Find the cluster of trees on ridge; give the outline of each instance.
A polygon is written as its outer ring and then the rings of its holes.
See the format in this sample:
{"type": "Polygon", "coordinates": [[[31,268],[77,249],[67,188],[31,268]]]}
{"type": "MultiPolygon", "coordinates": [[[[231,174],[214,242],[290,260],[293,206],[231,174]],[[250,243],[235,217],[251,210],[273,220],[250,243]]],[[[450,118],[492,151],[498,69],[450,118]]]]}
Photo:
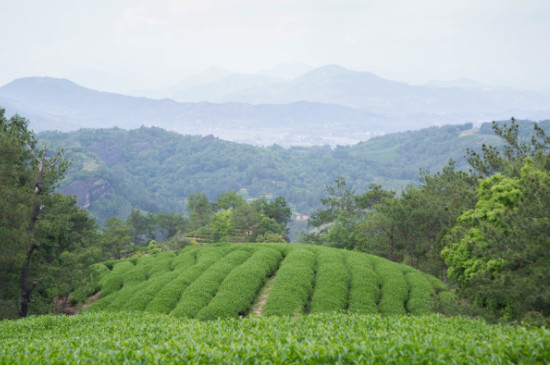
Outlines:
{"type": "Polygon", "coordinates": [[[473,129],[471,124],[430,128],[382,136],[351,146],[324,146],[283,148],[279,146],[259,147],[224,141],[213,137],[184,136],[158,128],[142,128],[134,130],[111,129],[83,130],[69,133],[45,132],[38,135],[42,144],[50,146],[53,152],[64,148],[65,157],[72,162],[60,184],[60,192],[78,196],[84,206],[101,222],[114,215],[126,220],[132,209],[155,212],[185,212],[188,196],[198,192],[205,193],[210,201],[215,201],[219,194],[234,190],[245,198],[258,198],[263,195],[284,197],[291,209],[298,215],[309,215],[320,206],[320,199],[326,197],[325,186],[339,176],[344,177],[350,186],[359,191],[366,189],[373,182],[397,190],[418,181],[418,168],[439,171],[447,162],[449,157],[455,158],[458,170],[467,165],[463,155],[467,146],[477,147],[484,141],[495,144],[499,141],[488,127],[473,133],[462,133],[473,129]]]}
{"type": "Polygon", "coordinates": [[[335,185],[326,187],[330,196],[322,200],[324,208],[314,213],[309,222],[314,229],[301,237],[302,241],[371,253],[412,266],[458,285],[460,292],[473,303],[504,320],[521,320],[542,321],[550,315],[550,175],[550,139],[538,125],[534,124],[535,134],[529,139],[521,138],[518,125],[513,118],[510,125],[493,123],[493,130],[506,143],[501,151],[492,145],[483,145],[480,153],[470,149],[466,153],[471,167],[469,172],[457,170],[453,161],[433,175],[423,171],[419,187],[409,186],[398,195],[395,191],[385,190],[379,185],[373,184],[361,195],[346,186],[345,178],[338,178],[335,185]]]}

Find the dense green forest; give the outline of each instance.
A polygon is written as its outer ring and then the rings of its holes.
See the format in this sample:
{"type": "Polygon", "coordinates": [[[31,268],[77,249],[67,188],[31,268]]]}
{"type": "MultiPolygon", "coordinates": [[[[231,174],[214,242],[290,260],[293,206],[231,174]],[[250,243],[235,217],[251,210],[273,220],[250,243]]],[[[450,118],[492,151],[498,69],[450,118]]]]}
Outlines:
{"type": "Polygon", "coordinates": [[[144,128],[128,131],[117,129],[86,130],[70,133],[48,132],[39,134],[40,141],[54,150],[64,149],[65,157],[72,162],[60,184],[61,192],[77,195],[80,206],[85,206],[101,222],[113,215],[125,220],[132,208],[155,212],[164,211],[184,212],[188,195],[203,192],[212,201],[220,194],[233,189],[244,198],[282,196],[297,215],[307,215],[320,206],[320,199],[326,196],[325,186],[341,175],[356,191],[364,190],[373,182],[398,191],[408,184],[418,182],[419,168],[436,171],[444,167],[450,157],[455,159],[458,169],[468,168],[464,153],[467,147],[479,148],[482,142],[499,143],[490,129],[472,130],[471,123],[459,126],[437,127],[379,137],[351,146],[338,146],[333,149],[328,146],[282,148],[276,145],[263,148],[223,141],[213,137],[183,136],[157,128],[144,128]]]}

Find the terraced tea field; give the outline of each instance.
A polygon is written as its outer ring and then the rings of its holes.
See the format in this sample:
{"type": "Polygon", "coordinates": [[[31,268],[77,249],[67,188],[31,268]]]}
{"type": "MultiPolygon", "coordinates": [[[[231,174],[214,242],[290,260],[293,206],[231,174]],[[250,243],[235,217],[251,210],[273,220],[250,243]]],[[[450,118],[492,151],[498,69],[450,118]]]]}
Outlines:
{"type": "Polygon", "coordinates": [[[190,246],[178,252],[166,252],[144,257],[95,265],[102,275],[99,285],[101,290],[98,301],[86,309],[87,312],[98,312],[139,311],[168,314],[179,318],[197,318],[203,320],[243,316],[293,315],[315,313],[348,311],[353,313],[395,315],[432,313],[435,307],[444,309],[453,296],[439,280],[409,267],[366,254],[310,245],[288,244],[225,244],[190,246]]]}

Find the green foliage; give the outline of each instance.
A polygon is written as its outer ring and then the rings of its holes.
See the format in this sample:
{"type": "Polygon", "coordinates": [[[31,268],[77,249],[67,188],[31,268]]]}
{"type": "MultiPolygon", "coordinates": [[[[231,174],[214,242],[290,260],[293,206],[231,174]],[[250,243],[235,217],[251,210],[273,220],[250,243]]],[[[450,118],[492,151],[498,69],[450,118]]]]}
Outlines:
{"type": "Polygon", "coordinates": [[[550,148],[550,137],[546,135],[545,130],[535,122],[533,126],[534,133],[525,134],[527,133],[520,134],[520,126],[514,118],[512,118],[509,125],[505,123],[492,122],[491,129],[504,143],[502,150],[497,147],[498,146],[483,144],[479,153],[469,148],[467,149],[468,161],[472,169],[473,173],[480,177],[486,178],[498,173],[502,173],[509,176],[518,176],[521,167],[524,161],[527,157],[537,160],[547,154],[550,148]]]}
{"type": "Polygon", "coordinates": [[[173,281],[180,275],[180,271],[171,271],[153,277],[145,282],[143,286],[130,288],[134,293],[134,295],[123,303],[120,309],[127,311],[144,311],[155,297],[165,286],[173,281]]]}
{"type": "Polygon", "coordinates": [[[88,213],[76,207],[74,198],[54,193],[68,165],[61,150],[54,154],[50,153],[47,145],[38,149],[38,142],[26,119],[16,115],[8,119],[4,114],[4,110],[0,108],[0,197],[0,292],[0,318],[11,317],[18,312],[20,316],[51,312],[53,298],[60,297],[64,305],[69,302],[69,294],[78,286],[81,291],[76,295],[81,298],[88,291],[89,279],[94,273],[87,269],[88,265],[101,260],[101,252],[94,245],[96,238],[96,229],[94,220],[89,218],[88,213]]]}
{"type": "Polygon", "coordinates": [[[286,243],[286,242],[282,235],[268,231],[264,234],[257,235],[256,242],[277,243],[286,243]]]}
{"type": "Polygon", "coordinates": [[[171,281],[164,286],[161,291],[157,293],[155,297],[146,307],[146,311],[150,312],[165,313],[171,312],[180,300],[182,294],[188,286],[204,273],[208,268],[224,256],[224,252],[219,249],[206,248],[197,254],[197,264],[190,266],[181,266],[175,270],[178,274],[176,278],[171,281]]]}
{"type": "Polygon", "coordinates": [[[380,280],[381,288],[381,297],[379,305],[379,310],[382,314],[389,315],[399,315],[406,314],[405,302],[408,298],[409,292],[409,288],[401,267],[385,260],[373,260],[376,272],[380,280]]]}
{"type": "Polygon", "coordinates": [[[102,291],[100,297],[105,297],[109,295],[122,287],[126,275],[128,271],[132,270],[135,266],[128,260],[124,260],[114,265],[111,274],[103,278],[101,286],[102,291]]]}
{"type": "Polygon", "coordinates": [[[222,259],[215,263],[202,275],[190,284],[183,293],[181,298],[177,305],[171,313],[174,317],[189,317],[194,318],[212,299],[216,293],[220,285],[233,269],[245,262],[251,256],[251,250],[242,249],[244,250],[234,250],[222,259]]]}
{"type": "Polygon", "coordinates": [[[344,262],[344,257],[343,253],[337,253],[329,251],[319,251],[317,258],[316,274],[315,281],[315,286],[311,303],[311,313],[323,312],[340,311],[347,309],[348,299],[348,294],[350,286],[350,274],[344,262]]]}
{"type": "Polygon", "coordinates": [[[435,292],[435,290],[426,276],[419,272],[415,271],[409,271],[405,275],[409,288],[408,298],[406,306],[409,313],[417,315],[425,314],[429,314],[433,312],[433,301],[432,297],[435,292]]]}
{"type": "Polygon", "coordinates": [[[0,364],[33,364],[37,363],[78,364],[100,363],[105,364],[136,363],[166,364],[175,363],[294,363],[309,364],[332,363],[363,363],[376,364],[399,363],[421,364],[432,363],[510,363],[533,364],[550,362],[550,333],[549,329],[529,328],[518,326],[492,326],[483,321],[460,317],[447,317],[436,315],[409,317],[393,316],[389,317],[335,314],[325,314],[291,317],[248,318],[243,320],[230,319],[205,322],[144,313],[96,313],[76,316],[48,316],[32,317],[19,321],[0,321],[0,364]]]}
{"type": "Polygon", "coordinates": [[[547,250],[550,239],[547,234],[550,224],[548,213],[550,206],[550,174],[547,169],[539,169],[531,159],[527,157],[525,165],[521,169],[519,178],[508,177],[498,174],[484,180],[477,189],[478,199],[475,209],[464,212],[460,218],[449,239],[451,243],[442,253],[449,268],[449,273],[460,285],[465,294],[474,302],[506,320],[520,319],[529,312],[537,312],[544,316],[550,316],[550,255],[547,250]]]}
{"type": "Polygon", "coordinates": [[[378,282],[379,280],[377,275],[374,271],[371,259],[366,255],[354,252],[346,254],[346,264],[350,272],[349,311],[367,314],[378,313],[377,305],[380,295],[380,291],[378,282]]]}
{"type": "Polygon", "coordinates": [[[474,189],[476,185],[475,179],[467,174],[455,169],[455,162],[451,160],[443,170],[433,175],[422,171],[421,185],[417,187],[409,186],[403,190],[400,197],[396,197],[394,191],[384,191],[380,185],[371,185],[367,191],[359,195],[347,187],[344,178],[337,179],[335,188],[328,186],[327,190],[331,193],[330,197],[322,201],[326,209],[313,213],[310,225],[317,227],[310,234],[303,236],[304,241],[340,248],[354,249],[388,258],[392,261],[407,261],[408,265],[445,279],[446,267],[440,256],[441,251],[445,244],[445,234],[450,230],[458,216],[467,208],[473,207],[475,200],[474,189]]]}
{"type": "Polygon", "coordinates": [[[341,175],[357,191],[363,191],[373,182],[398,190],[410,183],[417,183],[419,168],[436,171],[442,168],[450,157],[457,161],[458,170],[468,165],[463,155],[466,147],[475,146],[482,141],[497,143],[499,139],[493,135],[474,133],[460,136],[462,131],[471,128],[471,123],[466,125],[437,127],[376,137],[353,146],[340,146],[333,150],[329,146],[295,147],[286,149],[270,147],[264,148],[238,144],[215,139],[206,141],[197,136],[183,136],[157,128],[145,128],[129,131],[119,129],[85,130],[70,133],[44,132],[39,138],[56,149],[64,147],[68,159],[73,161],[62,184],[63,189],[72,184],[81,187],[87,179],[94,179],[110,193],[106,195],[90,193],[90,211],[101,222],[113,215],[125,220],[132,208],[147,212],[181,212],[187,209],[186,197],[200,191],[213,201],[219,194],[232,190],[256,199],[264,195],[282,196],[293,209],[307,215],[320,207],[320,199],[326,197],[325,186],[341,175]]]}
{"type": "Polygon", "coordinates": [[[167,313],[177,317],[195,317],[201,319],[211,319],[247,315],[267,279],[273,282],[261,311],[262,315],[289,315],[299,313],[345,311],[363,313],[403,314],[407,313],[416,314],[432,313],[436,310],[449,314],[456,310],[464,311],[452,301],[439,300],[449,291],[442,282],[407,266],[366,254],[310,245],[261,243],[239,244],[220,243],[206,246],[190,246],[177,253],[166,252],[117,262],[110,272],[106,265],[101,265],[103,290],[99,300],[86,310],[92,311],[111,310],[134,310],[167,313]]]}
{"type": "Polygon", "coordinates": [[[274,283],[264,307],[263,312],[266,315],[289,315],[303,312],[308,298],[312,294],[313,288],[314,273],[316,260],[314,252],[301,248],[296,248],[289,252],[281,264],[274,283]]]}
{"type": "Polygon", "coordinates": [[[277,196],[272,202],[263,197],[248,203],[241,198],[233,191],[218,195],[218,201],[210,203],[204,194],[192,194],[189,198],[190,203],[196,211],[190,213],[193,231],[186,233],[190,236],[203,238],[207,242],[219,242],[223,241],[242,242],[286,242],[283,237],[288,233],[287,224],[290,220],[291,212],[283,198],[277,196]],[[197,218],[201,213],[205,216],[201,219],[197,218]],[[206,207],[211,210],[206,211],[206,207]]]}
{"type": "Polygon", "coordinates": [[[278,266],[282,258],[281,253],[277,250],[270,248],[263,248],[258,250],[243,264],[232,270],[220,286],[213,300],[204,308],[199,312],[197,318],[202,319],[210,319],[232,317],[245,314],[258,294],[267,277],[274,273],[278,266]]]}

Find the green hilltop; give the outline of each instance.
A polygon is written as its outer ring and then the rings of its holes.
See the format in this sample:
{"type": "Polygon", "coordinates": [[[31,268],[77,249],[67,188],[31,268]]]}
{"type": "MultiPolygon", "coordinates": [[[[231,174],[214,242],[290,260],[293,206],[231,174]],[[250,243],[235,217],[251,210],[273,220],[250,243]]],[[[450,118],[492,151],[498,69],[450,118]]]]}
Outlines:
{"type": "Polygon", "coordinates": [[[222,243],[204,246],[189,246],[179,251],[164,252],[142,257],[96,264],[94,269],[102,275],[96,289],[101,289],[99,299],[85,310],[86,312],[113,311],[140,311],[169,314],[174,317],[197,318],[202,320],[243,316],[289,315],[343,311],[366,314],[400,315],[409,314],[417,315],[451,310],[454,296],[440,280],[405,265],[367,254],[318,246],[298,244],[239,244],[222,243]]]}
{"type": "MultiPolygon", "coordinates": [[[[483,143],[498,146],[503,144],[493,132],[488,122],[474,129],[472,124],[452,125],[384,135],[350,146],[322,146],[282,148],[276,145],[262,147],[229,142],[210,136],[205,137],[182,135],[159,128],[142,128],[133,130],[111,129],[84,129],[71,133],[43,132],[38,135],[41,144],[50,146],[52,151],[64,149],[64,156],[72,162],[59,186],[62,193],[76,196],[78,205],[87,208],[101,223],[113,215],[125,220],[133,208],[147,212],[185,212],[188,195],[199,192],[205,193],[211,201],[219,195],[233,189],[245,198],[258,198],[263,195],[283,197],[297,215],[308,215],[320,207],[320,199],[326,196],[326,185],[332,184],[337,177],[343,177],[354,190],[363,191],[372,183],[380,184],[387,189],[400,190],[409,184],[418,184],[419,170],[440,171],[451,158],[456,161],[456,169],[468,169],[469,165],[464,156],[468,147],[478,151],[483,143]]],[[[531,134],[533,122],[520,121],[520,134],[531,134]]],[[[543,129],[550,130],[550,120],[539,123],[543,129]]]]}

